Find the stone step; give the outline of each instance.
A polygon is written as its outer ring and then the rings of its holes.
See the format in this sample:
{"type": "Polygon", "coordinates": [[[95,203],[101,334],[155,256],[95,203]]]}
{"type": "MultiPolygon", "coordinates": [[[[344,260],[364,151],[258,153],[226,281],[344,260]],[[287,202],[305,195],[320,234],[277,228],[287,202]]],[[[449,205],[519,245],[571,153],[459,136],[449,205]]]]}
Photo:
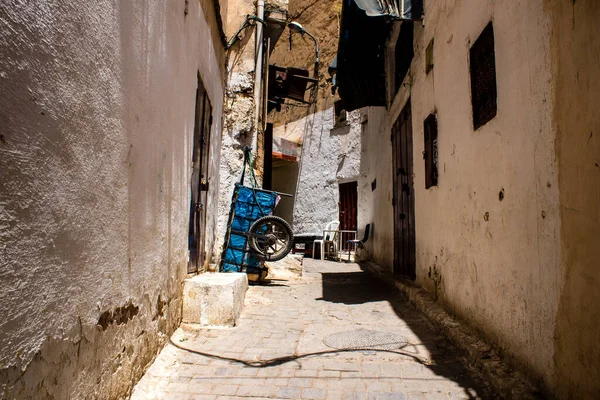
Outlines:
{"type": "Polygon", "coordinates": [[[241,314],[248,285],[248,279],[246,273],[204,273],[184,280],[184,293],[182,322],[198,324],[205,326],[235,326],[241,314]]]}

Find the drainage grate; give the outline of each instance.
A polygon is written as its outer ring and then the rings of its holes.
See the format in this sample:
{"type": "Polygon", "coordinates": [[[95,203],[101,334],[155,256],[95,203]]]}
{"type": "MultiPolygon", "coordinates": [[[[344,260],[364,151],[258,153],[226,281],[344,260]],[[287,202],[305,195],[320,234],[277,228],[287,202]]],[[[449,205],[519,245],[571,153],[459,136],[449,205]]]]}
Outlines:
{"type": "Polygon", "coordinates": [[[392,350],[404,347],[407,343],[407,339],[404,337],[395,333],[378,331],[374,331],[363,329],[348,331],[335,333],[327,336],[323,339],[323,343],[329,347],[340,350],[392,350]]]}

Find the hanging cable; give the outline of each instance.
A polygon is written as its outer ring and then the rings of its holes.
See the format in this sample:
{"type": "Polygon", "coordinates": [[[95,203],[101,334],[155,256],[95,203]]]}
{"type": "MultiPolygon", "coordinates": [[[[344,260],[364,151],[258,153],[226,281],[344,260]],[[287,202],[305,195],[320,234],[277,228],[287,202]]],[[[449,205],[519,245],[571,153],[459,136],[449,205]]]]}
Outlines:
{"type": "Polygon", "coordinates": [[[227,51],[231,48],[236,41],[240,39],[239,34],[245,29],[249,27],[254,26],[258,23],[263,25],[267,25],[265,21],[257,16],[253,15],[247,15],[245,20],[240,27],[232,37],[227,43],[227,51]]]}

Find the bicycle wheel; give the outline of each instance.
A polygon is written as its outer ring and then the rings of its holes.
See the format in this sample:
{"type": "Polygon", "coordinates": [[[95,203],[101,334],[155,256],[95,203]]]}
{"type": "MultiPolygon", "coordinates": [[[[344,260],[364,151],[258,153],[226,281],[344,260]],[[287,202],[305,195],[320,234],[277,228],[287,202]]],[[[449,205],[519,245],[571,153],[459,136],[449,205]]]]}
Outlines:
{"type": "Polygon", "coordinates": [[[288,223],[282,218],[274,216],[267,216],[258,219],[251,226],[249,231],[250,235],[249,242],[251,249],[256,252],[267,261],[277,261],[282,259],[292,250],[293,242],[293,235],[292,230],[288,223]]]}

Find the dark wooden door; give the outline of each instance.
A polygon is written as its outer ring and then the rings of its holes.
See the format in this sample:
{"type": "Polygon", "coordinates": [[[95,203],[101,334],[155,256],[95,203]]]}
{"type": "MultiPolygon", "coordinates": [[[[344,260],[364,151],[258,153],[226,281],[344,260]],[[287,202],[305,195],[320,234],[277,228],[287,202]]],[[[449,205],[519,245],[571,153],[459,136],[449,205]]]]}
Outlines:
{"type": "Polygon", "coordinates": [[[208,96],[205,96],[203,127],[200,146],[201,150],[200,166],[199,199],[199,205],[197,214],[198,218],[198,229],[197,227],[198,245],[198,268],[204,270],[204,266],[206,257],[205,245],[206,233],[206,225],[209,182],[210,143],[212,119],[212,108],[208,96]]]}
{"type": "Polygon", "coordinates": [[[209,177],[210,145],[210,129],[212,122],[212,107],[203,85],[199,78],[196,99],[192,163],[191,195],[189,229],[189,254],[188,273],[193,273],[203,269],[206,256],[205,247],[206,208],[208,199],[209,177]]]}
{"type": "MultiPolygon", "coordinates": [[[[339,210],[340,230],[357,230],[357,200],[358,194],[356,181],[353,182],[345,183],[339,185],[339,210]]],[[[342,249],[347,249],[348,247],[347,240],[354,239],[354,235],[346,233],[347,234],[342,234],[342,249]]]]}
{"type": "Polygon", "coordinates": [[[412,125],[411,105],[409,100],[392,128],[393,170],[393,197],[392,201],[394,217],[394,273],[407,277],[414,280],[416,276],[415,220],[414,211],[413,158],[412,125]]]}

